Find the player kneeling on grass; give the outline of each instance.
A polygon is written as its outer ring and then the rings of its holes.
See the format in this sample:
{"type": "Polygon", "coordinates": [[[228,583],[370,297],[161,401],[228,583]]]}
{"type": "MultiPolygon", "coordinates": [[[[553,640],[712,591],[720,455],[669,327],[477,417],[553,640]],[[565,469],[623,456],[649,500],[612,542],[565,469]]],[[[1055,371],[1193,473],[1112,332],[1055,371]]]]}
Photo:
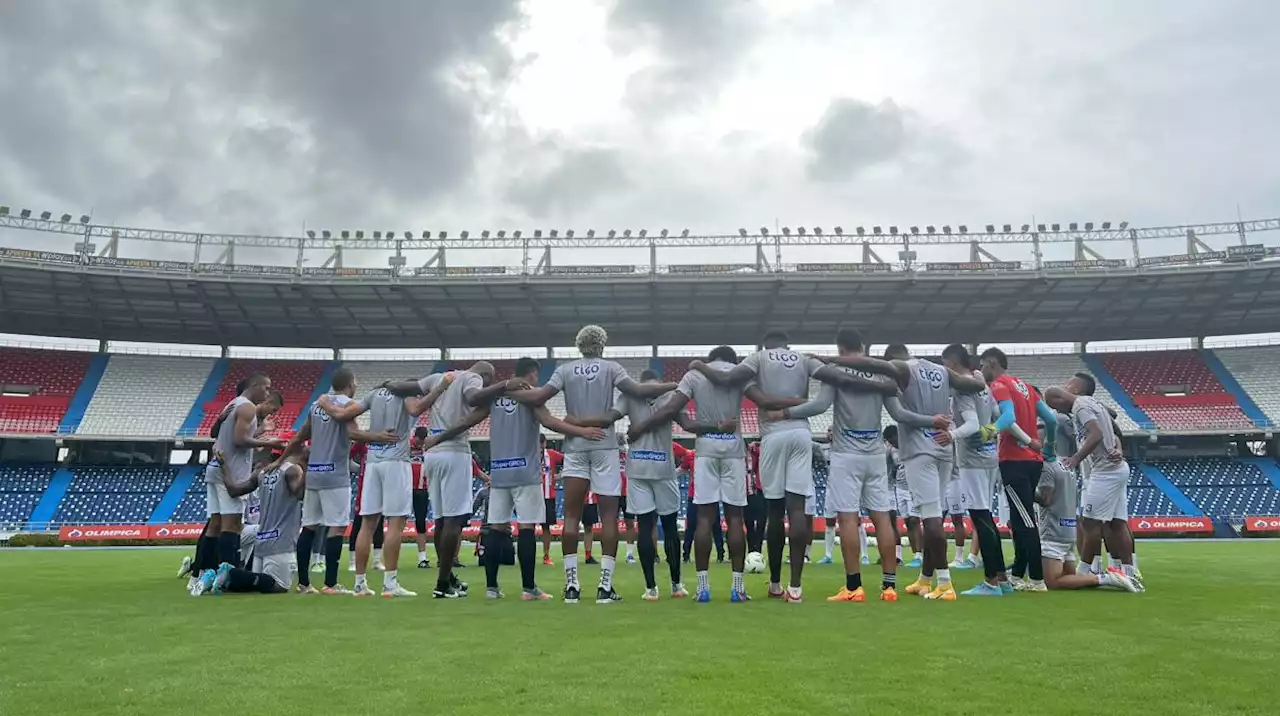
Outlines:
{"type": "Polygon", "coordinates": [[[1051,590],[1063,590],[1110,587],[1137,593],[1138,586],[1124,574],[1110,571],[1097,574],[1090,572],[1077,573],[1074,557],[1076,485],[1075,476],[1068,470],[1056,462],[1048,462],[1044,465],[1035,493],[1035,498],[1042,551],[1042,560],[1046,586],[1051,590]]]}
{"type": "Polygon", "coordinates": [[[260,499],[259,528],[257,532],[252,571],[223,562],[216,571],[208,570],[201,575],[201,590],[192,592],[196,597],[206,593],[238,592],[271,594],[288,592],[292,585],[292,564],[301,527],[301,503],[305,493],[306,475],[302,465],[306,465],[307,453],[305,448],[300,452],[295,453],[277,467],[256,472],[245,482],[237,483],[224,473],[224,485],[231,496],[236,497],[258,490],[260,499]]]}

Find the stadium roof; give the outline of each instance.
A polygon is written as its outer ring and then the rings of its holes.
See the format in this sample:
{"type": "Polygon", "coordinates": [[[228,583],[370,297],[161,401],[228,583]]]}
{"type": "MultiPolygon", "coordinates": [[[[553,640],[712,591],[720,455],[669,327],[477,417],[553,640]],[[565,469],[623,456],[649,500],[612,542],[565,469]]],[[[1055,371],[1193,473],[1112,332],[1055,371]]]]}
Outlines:
{"type": "Polygon", "coordinates": [[[581,324],[596,323],[608,328],[613,345],[754,344],[771,328],[787,329],[795,343],[825,343],[842,324],[859,327],[870,341],[916,343],[1093,341],[1255,333],[1280,330],[1280,262],[1056,271],[949,271],[861,273],[706,273],[602,275],[322,276],[167,274],[108,266],[60,265],[0,258],[0,332],[126,341],[345,348],[513,347],[569,344],[581,324]]]}

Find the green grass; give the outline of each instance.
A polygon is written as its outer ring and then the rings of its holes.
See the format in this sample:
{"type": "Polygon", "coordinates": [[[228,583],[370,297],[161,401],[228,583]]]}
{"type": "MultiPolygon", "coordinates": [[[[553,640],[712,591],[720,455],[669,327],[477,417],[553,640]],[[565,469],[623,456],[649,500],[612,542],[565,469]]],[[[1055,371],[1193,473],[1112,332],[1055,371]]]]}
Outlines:
{"type": "MultiPolygon", "coordinates": [[[[1280,542],[1193,543],[1142,543],[1142,568],[1150,591],[1142,596],[1092,590],[931,603],[905,596],[900,603],[828,604],[824,598],[843,582],[840,565],[807,568],[805,604],[788,605],[764,599],[764,577],[748,575],[754,604],[727,604],[729,572],[718,566],[712,575],[717,603],[643,602],[639,567],[622,566],[616,583],[628,602],[612,606],[524,603],[511,597],[519,583],[516,568],[504,568],[507,601],[486,603],[479,568],[463,569],[474,596],[452,602],[254,595],[190,598],[173,574],[184,550],[85,551],[77,550],[0,550],[0,714],[385,714],[436,713],[469,714],[895,714],[1275,714],[1280,691],[1276,668],[1280,644],[1280,542]]],[[[426,595],[434,580],[410,566],[401,583],[426,595]]],[[[563,572],[559,567],[539,567],[542,586],[558,594],[563,572]]],[[[586,567],[582,584],[594,585],[597,573],[586,567]]],[[[972,585],[977,575],[963,571],[960,586],[972,585]]]]}

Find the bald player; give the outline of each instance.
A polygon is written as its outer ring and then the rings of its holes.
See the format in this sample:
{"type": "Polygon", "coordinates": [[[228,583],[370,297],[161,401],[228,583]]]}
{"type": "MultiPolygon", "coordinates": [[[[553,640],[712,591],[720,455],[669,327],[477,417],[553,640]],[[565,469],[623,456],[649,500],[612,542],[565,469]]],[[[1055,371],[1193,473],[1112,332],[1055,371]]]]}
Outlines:
{"type": "MultiPolygon", "coordinates": [[[[812,542],[813,534],[805,507],[807,499],[815,495],[812,465],[812,443],[810,427],[806,418],[762,423],[760,470],[762,486],[769,510],[767,527],[770,576],[769,597],[792,602],[802,601],[802,580],[805,553],[812,542]],[[790,542],[790,579],[788,589],[784,591],[781,585],[783,546],[790,542]]],[[[762,410],[780,410],[800,405],[808,400],[810,377],[839,386],[863,384],[859,378],[789,349],[787,333],[772,330],[764,339],[764,349],[748,356],[741,364],[726,372],[714,370],[700,360],[689,365],[717,386],[745,386],[745,395],[762,410]]]]}
{"type": "MultiPolygon", "coordinates": [[[[622,601],[613,586],[618,540],[618,508],[621,491],[621,469],[614,428],[610,426],[603,441],[589,441],[574,437],[565,439],[562,474],[564,489],[564,528],[561,539],[565,574],[564,602],[574,604],[580,601],[577,554],[581,516],[586,493],[590,490],[597,495],[602,526],[601,539],[603,555],[596,604],[607,604],[622,601]]],[[[608,339],[607,332],[598,325],[583,326],[575,337],[575,344],[581,355],[580,359],[558,365],[547,384],[534,390],[530,404],[541,405],[559,392],[564,391],[567,419],[603,415],[614,407],[614,389],[630,397],[645,400],[655,398],[676,388],[671,382],[642,384],[632,379],[618,363],[602,358],[608,339]]]]}

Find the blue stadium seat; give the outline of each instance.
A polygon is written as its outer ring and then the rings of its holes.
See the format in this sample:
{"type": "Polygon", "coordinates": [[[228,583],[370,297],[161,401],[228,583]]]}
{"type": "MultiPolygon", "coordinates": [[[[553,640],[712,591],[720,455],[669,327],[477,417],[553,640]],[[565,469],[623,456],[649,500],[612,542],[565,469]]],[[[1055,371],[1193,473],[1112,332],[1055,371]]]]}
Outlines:
{"type": "Polygon", "coordinates": [[[178,467],[157,466],[97,467],[73,467],[75,476],[55,513],[53,522],[63,524],[104,524],[143,523],[149,518],[178,472],[178,467]]]}
{"type": "Polygon", "coordinates": [[[15,531],[22,529],[50,483],[56,466],[46,465],[0,464],[0,530],[15,531]]]}
{"type": "Polygon", "coordinates": [[[1265,475],[1253,464],[1226,457],[1197,457],[1192,459],[1153,461],[1176,486],[1206,514],[1221,516],[1240,516],[1262,514],[1280,514],[1280,494],[1265,475]]]}

